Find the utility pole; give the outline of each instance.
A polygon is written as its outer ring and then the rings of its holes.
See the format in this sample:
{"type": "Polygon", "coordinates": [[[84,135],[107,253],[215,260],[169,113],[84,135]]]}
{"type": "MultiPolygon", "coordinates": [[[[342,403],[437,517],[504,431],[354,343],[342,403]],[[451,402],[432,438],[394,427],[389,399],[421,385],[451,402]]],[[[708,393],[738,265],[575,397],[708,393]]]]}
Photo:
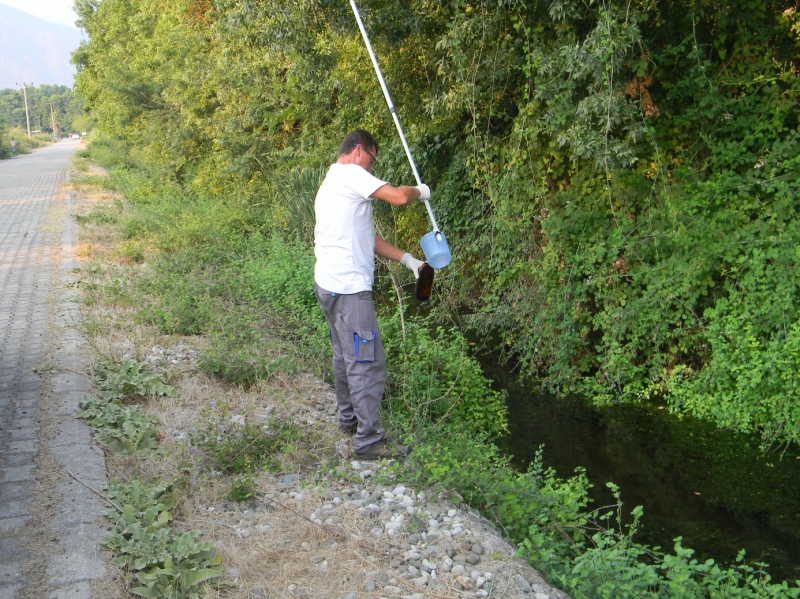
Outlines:
{"type": "Polygon", "coordinates": [[[27,84],[23,82],[22,84],[15,84],[23,87],[23,91],[25,108],[26,116],[27,134],[29,141],[31,138],[30,124],[28,106],[27,101],[26,86],[33,84],[27,84]]]}
{"type": "Polygon", "coordinates": [[[47,102],[48,105],[49,103],[51,115],[51,124],[53,132],[54,138],[54,142],[57,142],[58,139],[57,136],[56,128],[54,120],[53,107],[53,102],[47,102]]]}

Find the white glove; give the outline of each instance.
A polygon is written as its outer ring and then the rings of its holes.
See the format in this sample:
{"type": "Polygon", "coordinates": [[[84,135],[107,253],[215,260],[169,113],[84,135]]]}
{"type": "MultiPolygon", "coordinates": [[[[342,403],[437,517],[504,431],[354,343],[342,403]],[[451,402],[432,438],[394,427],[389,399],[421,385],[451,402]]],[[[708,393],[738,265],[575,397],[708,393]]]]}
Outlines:
{"type": "Polygon", "coordinates": [[[424,201],[430,199],[431,195],[431,191],[428,185],[423,183],[415,187],[420,193],[420,200],[424,201]]]}
{"type": "Polygon", "coordinates": [[[406,267],[414,273],[415,279],[419,279],[419,271],[424,262],[419,260],[415,258],[409,253],[405,253],[402,257],[400,261],[401,264],[406,267]]]}

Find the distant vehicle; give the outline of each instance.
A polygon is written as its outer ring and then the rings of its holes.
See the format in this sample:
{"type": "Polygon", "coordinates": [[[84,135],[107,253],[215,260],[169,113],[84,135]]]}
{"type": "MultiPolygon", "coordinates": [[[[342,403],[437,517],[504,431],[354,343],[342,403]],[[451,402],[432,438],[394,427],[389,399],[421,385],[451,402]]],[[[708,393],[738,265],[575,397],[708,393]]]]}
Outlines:
{"type": "Polygon", "coordinates": [[[75,133],[70,137],[73,139],[79,139],[82,137],[79,134],[75,133]]]}

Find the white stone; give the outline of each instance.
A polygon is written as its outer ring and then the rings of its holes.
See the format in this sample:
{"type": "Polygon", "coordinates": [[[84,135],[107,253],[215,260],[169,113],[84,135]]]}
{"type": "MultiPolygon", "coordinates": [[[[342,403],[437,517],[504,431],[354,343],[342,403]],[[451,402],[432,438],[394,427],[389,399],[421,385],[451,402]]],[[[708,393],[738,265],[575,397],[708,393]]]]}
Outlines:
{"type": "Polygon", "coordinates": [[[293,592],[297,589],[297,585],[293,584],[289,584],[286,591],[293,592]]]}
{"type": "Polygon", "coordinates": [[[448,517],[452,518],[456,516],[458,512],[454,509],[452,509],[447,512],[448,517]]]}
{"type": "Polygon", "coordinates": [[[360,470],[361,466],[360,462],[356,461],[352,461],[351,463],[351,467],[355,470],[360,470]]]}
{"type": "Polygon", "coordinates": [[[401,593],[401,588],[396,586],[390,585],[383,587],[383,590],[388,594],[393,595],[397,595],[401,593]]]}

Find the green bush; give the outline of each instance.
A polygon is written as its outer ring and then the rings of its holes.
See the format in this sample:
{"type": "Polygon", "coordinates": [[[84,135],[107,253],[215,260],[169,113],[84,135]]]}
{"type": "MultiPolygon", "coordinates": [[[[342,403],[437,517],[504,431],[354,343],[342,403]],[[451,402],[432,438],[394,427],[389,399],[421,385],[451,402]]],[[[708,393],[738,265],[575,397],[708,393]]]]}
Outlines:
{"type": "Polygon", "coordinates": [[[389,317],[380,319],[382,338],[390,369],[387,394],[397,415],[407,419],[412,427],[431,424],[449,426],[454,423],[497,436],[507,432],[506,411],[503,393],[491,389],[491,381],[485,377],[479,364],[469,352],[468,343],[461,332],[454,328],[447,329],[436,325],[432,318],[406,318],[403,324],[397,311],[389,317]]]}

